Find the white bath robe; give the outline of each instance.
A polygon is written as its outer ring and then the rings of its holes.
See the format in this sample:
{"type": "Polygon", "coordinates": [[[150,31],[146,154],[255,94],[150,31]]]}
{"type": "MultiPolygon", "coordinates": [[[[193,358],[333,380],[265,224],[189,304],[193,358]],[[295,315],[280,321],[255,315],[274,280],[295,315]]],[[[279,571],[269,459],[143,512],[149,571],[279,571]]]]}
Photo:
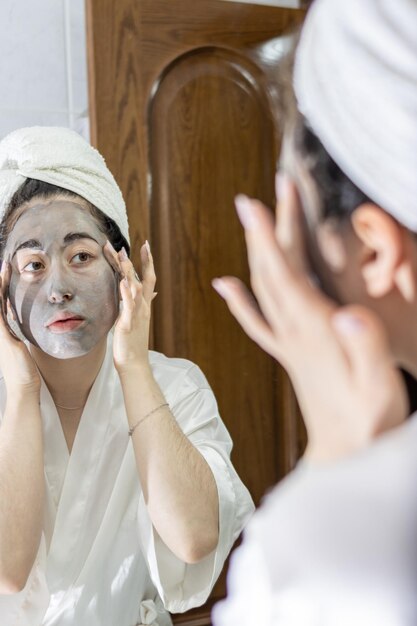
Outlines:
{"type": "MultiPolygon", "coordinates": [[[[106,357],[88,398],[70,455],[53,401],[44,383],[41,392],[41,409],[44,429],[46,498],[42,539],[36,560],[25,588],[17,594],[0,596],[0,626],[134,626],[138,624],[165,626],[172,623],[167,611],[182,612],[203,603],[208,596],[231,547],[253,510],[252,501],[230,462],[231,439],[219,416],[214,395],[199,368],[187,360],[169,358],[151,351],[150,358],[154,375],[181,428],[207,461],[215,477],[219,495],[220,537],[216,551],[197,564],[187,565],[177,558],[163,543],[152,526],[140,487],[119,378],[113,364],[110,332],[106,357]]],[[[0,405],[4,413],[5,385],[0,379],[0,405]]]]}
{"type": "Polygon", "coordinates": [[[415,626],[417,622],[417,414],[409,422],[379,438],[366,450],[348,459],[319,467],[302,464],[268,496],[247,527],[242,546],[235,551],[229,571],[227,600],[215,607],[213,614],[213,626],[344,626],[415,626]]]}

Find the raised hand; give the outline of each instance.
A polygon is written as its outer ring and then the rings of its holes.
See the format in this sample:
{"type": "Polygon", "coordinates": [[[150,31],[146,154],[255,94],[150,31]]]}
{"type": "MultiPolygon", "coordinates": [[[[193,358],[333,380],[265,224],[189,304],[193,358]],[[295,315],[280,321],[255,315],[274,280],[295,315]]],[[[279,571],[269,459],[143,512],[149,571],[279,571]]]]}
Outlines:
{"type": "Polygon", "coordinates": [[[303,252],[300,206],[295,186],[287,180],[284,194],[277,208],[277,223],[275,224],[269,210],[258,201],[240,195],[236,202],[238,213],[245,231],[252,286],[257,302],[241,281],[233,277],[226,277],[213,281],[213,286],[226,301],[230,310],[248,335],[283,365],[289,373],[301,407],[309,437],[307,453],[311,458],[326,460],[339,457],[359,449],[380,433],[396,426],[404,420],[408,410],[405,390],[402,379],[394,364],[382,324],[372,312],[362,307],[354,306],[339,308],[312,283],[306,268],[307,264],[303,252]]]}
{"type": "Polygon", "coordinates": [[[139,365],[148,364],[149,333],[151,312],[151,302],[155,296],[154,291],[156,280],[152,256],[148,242],[142,246],[140,253],[142,268],[142,281],[138,276],[124,249],[117,253],[108,241],[102,250],[110,263],[120,276],[120,292],[122,303],[120,314],[115,326],[113,349],[114,364],[120,375],[139,365]]]}
{"type": "Polygon", "coordinates": [[[10,302],[8,295],[11,273],[11,265],[7,261],[3,261],[0,274],[0,369],[4,378],[8,394],[17,393],[23,394],[28,393],[39,393],[40,389],[41,381],[39,373],[34,361],[26,345],[15,334],[9,325],[7,316],[8,312],[12,313],[10,302]]]}

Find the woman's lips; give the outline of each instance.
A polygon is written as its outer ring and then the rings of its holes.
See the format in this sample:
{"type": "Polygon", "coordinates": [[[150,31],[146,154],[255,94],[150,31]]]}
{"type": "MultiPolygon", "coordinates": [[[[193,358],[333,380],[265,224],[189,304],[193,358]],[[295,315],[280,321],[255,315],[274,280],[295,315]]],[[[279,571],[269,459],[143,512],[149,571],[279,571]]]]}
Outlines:
{"type": "Polygon", "coordinates": [[[62,320],[58,320],[49,325],[47,329],[56,334],[63,333],[75,330],[79,328],[83,323],[84,325],[85,320],[80,318],[70,318],[62,320]]]}

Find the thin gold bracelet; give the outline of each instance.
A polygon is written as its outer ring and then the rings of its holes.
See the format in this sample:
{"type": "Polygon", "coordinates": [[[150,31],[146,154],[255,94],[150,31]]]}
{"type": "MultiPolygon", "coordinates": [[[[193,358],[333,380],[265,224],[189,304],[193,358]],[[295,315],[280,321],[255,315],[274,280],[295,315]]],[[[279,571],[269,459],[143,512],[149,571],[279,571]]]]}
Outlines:
{"type": "Polygon", "coordinates": [[[129,429],[128,434],[131,437],[136,428],[149,417],[153,414],[160,409],[164,407],[169,406],[168,403],[163,403],[148,413],[143,417],[133,426],[129,429]]]}

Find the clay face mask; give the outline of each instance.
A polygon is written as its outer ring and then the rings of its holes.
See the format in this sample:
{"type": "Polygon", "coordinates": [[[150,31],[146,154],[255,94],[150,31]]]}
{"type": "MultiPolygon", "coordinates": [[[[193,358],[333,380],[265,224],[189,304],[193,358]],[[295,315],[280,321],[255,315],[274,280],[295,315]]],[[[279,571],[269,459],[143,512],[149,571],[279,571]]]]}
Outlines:
{"type": "Polygon", "coordinates": [[[5,251],[5,258],[10,260],[12,268],[9,297],[23,335],[34,345],[53,357],[63,359],[81,356],[89,352],[111,329],[119,313],[118,278],[102,252],[107,238],[101,231],[92,215],[77,200],[57,199],[45,201],[37,199],[22,213],[9,236],[5,251]]]}

